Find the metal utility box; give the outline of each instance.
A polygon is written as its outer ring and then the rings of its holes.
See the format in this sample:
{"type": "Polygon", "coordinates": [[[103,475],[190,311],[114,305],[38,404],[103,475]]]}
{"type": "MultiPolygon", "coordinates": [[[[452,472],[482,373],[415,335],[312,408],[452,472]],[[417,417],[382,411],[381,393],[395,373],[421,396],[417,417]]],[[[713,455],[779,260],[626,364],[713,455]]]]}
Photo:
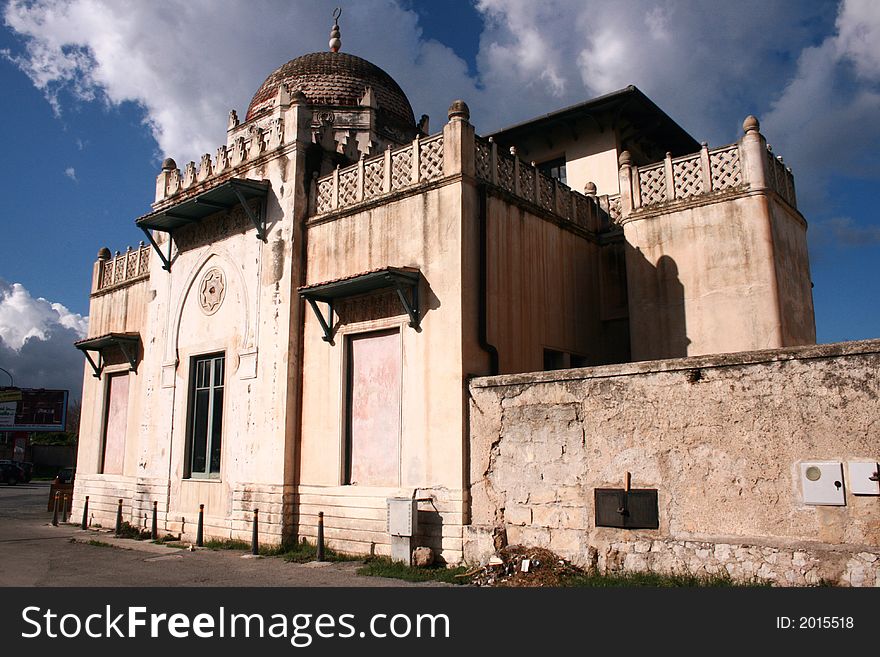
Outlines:
{"type": "Polygon", "coordinates": [[[418,522],[418,511],[417,500],[410,498],[387,498],[387,525],[391,540],[391,556],[392,560],[410,564],[413,546],[413,538],[417,532],[418,522]]]}
{"type": "Polygon", "coordinates": [[[655,529],[659,528],[658,493],[656,489],[595,489],[595,523],[597,527],[611,527],[633,529],[655,529]]]}
{"type": "Polygon", "coordinates": [[[388,513],[387,516],[388,532],[393,536],[410,537],[415,534],[417,527],[417,503],[414,499],[408,498],[387,498],[388,513]]]}
{"type": "Polygon", "coordinates": [[[874,462],[848,461],[848,470],[850,491],[856,495],[880,495],[880,476],[878,476],[878,464],[874,462]]]}
{"type": "Polygon", "coordinates": [[[845,502],[844,482],[842,464],[838,462],[802,462],[800,466],[801,481],[803,494],[803,502],[808,505],[821,505],[844,506],[845,502]]]}

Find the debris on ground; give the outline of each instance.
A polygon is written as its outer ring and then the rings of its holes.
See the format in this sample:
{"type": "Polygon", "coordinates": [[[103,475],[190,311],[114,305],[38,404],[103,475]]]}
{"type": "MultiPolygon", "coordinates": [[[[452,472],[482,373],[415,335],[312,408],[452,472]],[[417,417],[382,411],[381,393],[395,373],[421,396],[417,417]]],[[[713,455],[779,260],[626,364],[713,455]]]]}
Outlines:
{"type": "Polygon", "coordinates": [[[562,586],[573,577],[585,572],[549,550],[541,548],[514,545],[505,547],[488,560],[488,564],[465,574],[471,577],[471,583],[476,586],[503,587],[551,587],[562,586]]]}

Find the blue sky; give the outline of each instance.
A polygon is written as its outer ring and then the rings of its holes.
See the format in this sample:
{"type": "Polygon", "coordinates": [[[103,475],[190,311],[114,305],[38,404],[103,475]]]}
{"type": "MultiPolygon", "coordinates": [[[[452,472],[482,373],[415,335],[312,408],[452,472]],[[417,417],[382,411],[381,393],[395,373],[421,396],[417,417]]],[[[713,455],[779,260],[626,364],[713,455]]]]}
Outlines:
{"type": "Polygon", "coordinates": [[[85,330],[92,265],[99,247],[123,250],[143,238],[133,220],[148,211],[160,162],[169,155],[181,165],[224,142],[228,109],[242,111],[266,75],[290,58],[325,48],[334,6],[342,5],[342,49],[367,58],[390,73],[409,96],[416,115],[430,114],[434,131],[442,125],[450,100],[463,97],[472,108],[472,121],[482,134],[635,83],[695,137],[716,146],[737,140],[744,116],[757,114],[767,139],[794,170],[801,210],[807,219],[819,342],[879,337],[880,187],[880,4],[870,0],[712,3],[679,1],[501,0],[416,2],[401,0],[272,1],[160,0],[151,3],[102,0],[3,1],[0,34],[0,117],[6,127],[2,168],[4,237],[0,242],[0,366],[13,372],[17,385],[80,388],[83,359],[69,345],[85,330]]]}

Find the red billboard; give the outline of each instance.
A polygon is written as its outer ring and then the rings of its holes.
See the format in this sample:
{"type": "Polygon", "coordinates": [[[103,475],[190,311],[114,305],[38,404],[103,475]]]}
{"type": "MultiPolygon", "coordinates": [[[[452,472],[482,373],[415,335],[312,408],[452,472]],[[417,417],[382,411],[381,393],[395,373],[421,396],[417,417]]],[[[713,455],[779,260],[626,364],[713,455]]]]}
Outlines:
{"type": "Polygon", "coordinates": [[[0,388],[0,431],[39,431],[52,432],[65,430],[68,395],[68,390],[0,388]]]}

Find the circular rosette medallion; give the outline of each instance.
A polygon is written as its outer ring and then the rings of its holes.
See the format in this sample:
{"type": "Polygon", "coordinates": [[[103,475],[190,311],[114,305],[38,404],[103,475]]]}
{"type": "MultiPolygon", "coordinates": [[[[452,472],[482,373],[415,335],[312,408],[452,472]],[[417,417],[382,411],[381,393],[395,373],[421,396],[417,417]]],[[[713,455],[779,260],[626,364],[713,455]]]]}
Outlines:
{"type": "Polygon", "coordinates": [[[204,313],[208,315],[214,314],[218,310],[222,303],[225,295],[225,277],[222,271],[217,268],[210,268],[204,275],[199,286],[199,304],[204,313]]]}

